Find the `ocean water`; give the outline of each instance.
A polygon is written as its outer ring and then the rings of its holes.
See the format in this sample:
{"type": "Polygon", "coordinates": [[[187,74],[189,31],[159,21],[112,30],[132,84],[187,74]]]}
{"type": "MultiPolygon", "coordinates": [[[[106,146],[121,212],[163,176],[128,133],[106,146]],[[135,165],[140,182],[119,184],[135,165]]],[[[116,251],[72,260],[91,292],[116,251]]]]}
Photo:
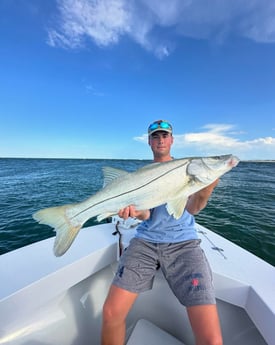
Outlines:
{"type": "MultiPolygon", "coordinates": [[[[113,160],[49,159],[26,159],[0,158],[0,255],[34,242],[55,236],[54,231],[48,226],[39,224],[32,219],[32,214],[36,211],[46,207],[82,201],[100,189],[103,183],[102,166],[111,166],[131,171],[135,170],[148,163],[148,161],[136,160],[113,160]]],[[[213,193],[206,208],[196,216],[196,221],[253,253],[275,266],[275,162],[240,162],[238,166],[223,176],[213,193]]],[[[96,219],[91,219],[84,225],[89,226],[97,223],[96,219]]]]}

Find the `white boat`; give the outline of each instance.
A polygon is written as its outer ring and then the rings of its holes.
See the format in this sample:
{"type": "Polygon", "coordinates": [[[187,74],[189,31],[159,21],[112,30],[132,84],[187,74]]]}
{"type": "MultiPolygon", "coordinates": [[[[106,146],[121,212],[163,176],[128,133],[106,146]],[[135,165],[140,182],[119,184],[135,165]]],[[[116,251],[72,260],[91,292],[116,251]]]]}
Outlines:
{"type": "MultiPolygon", "coordinates": [[[[52,254],[53,238],[41,241],[0,256],[0,344],[27,345],[71,345],[100,344],[101,312],[102,306],[116,269],[119,252],[119,237],[114,235],[115,223],[108,223],[82,229],[69,251],[58,259],[52,254]]],[[[252,345],[275,344],[275,268],[257,257],[204,227],[197,225],[198,234],[202,241],[202,246],[212,267],[218,307],[224,341],[224,345],[252,345]]],[[[163,345],[195,344],[185,309],[173,295],[159,270],[155,279],[153,289],[139,296],[127,319],[127,345],[163,345]]],[[[122,244],[126,247],[134,231],[120,227],[122,235],[122,244]]]]}

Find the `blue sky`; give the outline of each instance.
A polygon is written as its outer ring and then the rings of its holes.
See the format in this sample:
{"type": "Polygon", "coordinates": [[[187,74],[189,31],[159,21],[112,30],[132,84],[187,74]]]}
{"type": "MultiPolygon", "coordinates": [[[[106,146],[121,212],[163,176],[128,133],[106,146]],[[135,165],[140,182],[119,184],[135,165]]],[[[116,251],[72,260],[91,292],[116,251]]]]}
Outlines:
{"type": "Polygon", "coordinates": [[[151,159],[151,151],[147,144],[147,125],[154,120],[167,119],[173,124],[175,138],[173,154],[176,158],[198,155],[202,156],[232,153],[243,159],[275,159],[275,0],[135,0],[0,0],[0,157],[37,157],[151,159]]]}

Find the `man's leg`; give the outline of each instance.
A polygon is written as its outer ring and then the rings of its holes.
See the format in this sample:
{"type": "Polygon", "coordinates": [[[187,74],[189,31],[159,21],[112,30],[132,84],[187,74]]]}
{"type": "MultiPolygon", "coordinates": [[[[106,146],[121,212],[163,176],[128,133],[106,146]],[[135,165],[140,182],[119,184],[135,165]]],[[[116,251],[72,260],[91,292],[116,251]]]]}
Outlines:
{"type": "Polygon", "coordinates": [[[118,287],[113,284],[110,288],[109,292],[103,307],[103,318],[101,338],[101,345],[123,345],[125,340],[125,321],[129,311],[130,310],[138,295],[137,293],[133,293],[118,287]]]}
{"type": "Polygon", "coordinates": [[[221,345],[223,344],[217,308],[215,304],[207,305],[202,305],[187,307],[188,316],[195,336],[196,341],[196,345],[221,345]]]}

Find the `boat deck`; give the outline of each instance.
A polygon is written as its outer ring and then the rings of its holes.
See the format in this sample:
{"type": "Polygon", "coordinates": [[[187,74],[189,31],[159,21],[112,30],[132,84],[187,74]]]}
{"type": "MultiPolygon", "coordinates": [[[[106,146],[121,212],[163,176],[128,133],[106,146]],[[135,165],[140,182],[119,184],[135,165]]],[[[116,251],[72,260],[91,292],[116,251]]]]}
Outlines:
{"type": "MultiPolygon", "coordinates": [[[[52,253],[54,238],[39,242],[1,256],[0,261],[1,286],[0,293],[0,344],[24,345],[29,344],[38,345],[60,344],[64,345],[81,344],[91,344],[91,339],[94,339],[94,344],[100,344],[101,309],[117,267],[118,251],[118,236],[113,236],[114,224],[103,224],[83,229],[68,252],[64,256],[57,258],[52,253]]],[[[198,233],[202,240],[202,247],[206,253],[213,271],[218,307],[225,344],[236,345],[275,345],[275,296],[274,292],[275,280],[275,268],[218,235],[198,225],[198,233]]],[[[186,312],[172,293],[159,270],[155,279],[153,289],[139,296],[127,319],[127,338],[130,345],[140,333],[140,327],[147,327],[154,337],[162,334],[160,329],[186,345],[192,345],[194,341],[186,312]],[[147,321],[154,325],[148,327],[147,321]]],[[[122,230],[123,245],[127,245],[133,230],[122,230]]]]}

